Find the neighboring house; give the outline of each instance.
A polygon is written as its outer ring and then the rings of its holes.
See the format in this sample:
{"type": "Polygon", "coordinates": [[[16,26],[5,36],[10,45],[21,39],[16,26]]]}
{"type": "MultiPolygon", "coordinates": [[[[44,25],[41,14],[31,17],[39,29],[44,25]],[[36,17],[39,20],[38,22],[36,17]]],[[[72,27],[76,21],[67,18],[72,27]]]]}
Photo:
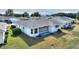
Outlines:
{"type": "Polygon", "coordinates": [[[15,23],[20,19],[12,17],[8,19],[13,23],[11,24],[15,25],[15,23]]]}
{"type": "Polygon", "coordinates": [[[11,24],[16,25],[16,22],[21,21],[19,20],[25,21],[23,20],[28,20],[28,18],[26,17],[10,17],[9,20],[13,23],[11,24]]]}
{"type": "Polygon", "coordinates": [[[12,23],[10,19],[12,17],[0,16],[0,22],[12,23]]]}
{"type": "Polygon", "coordinates": [[[67,28],[72,27],[72,24],[75,19],[69,18],[70,17],[61,16],[63,17],[57,16],[51,18],[54,19],[52,20],[54,23],[54,20],[62,23],[64,24],[60,26],[62,26],[62,28],[67,28]]]}
{"type": "Polygon", "coordinates": [[[14,23],[18,26],[16,27],[19,27],[22,31],[23,32],[29,36],[34,37],[41,35],[41,36],[44,35],[51,33],[53,33],[57,31],[59,30],[57,29],[62,29],[60,28],[64,27],[62,28],[72,26],[72,22],[73,20],[69,18],[65,17],[50,17],[52,18],[44,17],[32,17],[28,18],[28,20],[21,20],[14,23]],[[68,20],[65,19],[70,19],[68,20]]]}
{"type": "Polygon", "coordinates": [[[9,20],[9,17],[1,16],[0,17],[0,21],[4,22],[5,21],[9,20]]]}
{"type": "Polygon", "coordinates": [[[5,40],[5,33],[7,28],[7,24],[6,23],[0,22],[0,44],[4,44],[5,40]]]}

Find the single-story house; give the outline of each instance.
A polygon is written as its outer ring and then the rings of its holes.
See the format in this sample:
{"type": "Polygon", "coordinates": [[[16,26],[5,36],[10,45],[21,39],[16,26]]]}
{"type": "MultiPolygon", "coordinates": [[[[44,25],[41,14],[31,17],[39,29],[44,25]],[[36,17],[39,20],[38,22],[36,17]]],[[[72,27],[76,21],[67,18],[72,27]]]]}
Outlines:
{"type": "Polygon", "coordinates": [[[1,22],[8,20],[10,18],[5,16],[0,16],[0,21],[3,21],[1,22]]]}
{"type": "Polygon", "coordinates": [[[4,44],[5,40],[5,33],[7,29],[7,24],[2,22],[0,22],[0,44],[4,44]]]}
{"type": "Polygon", "coordinates": [[[11,21],[14,26],[16,22],[20,20],[19,19],[14,17],[9,18],[10,22],[11,21]]]}
{"type": "Polygon", "coordinates": [[[1,16],[0,17],[0,22],[12,23],[10,19],[11,18],[13,17],[1,16]]]}
{"type": "Polygon", "coordinates": [[[60,16],[62,17],[58,16],[56,16],[52,17],[53,20],[52,21],[53,23],[55,19],[56,23],[57,21],[63,23],[61,26],[63,26],[60,28],[67,28],[72,27],[72,23],[73,23],[75,19],[69,18],[70,17],[60,16]]]}
{"type": "Polygon", "coordinates": [[[16,22],[16,26],[19,27],[22,31],[23,32],[28,35],[28,36],[35,37],[40,35],[45,35],[50,33],[53,33],[59,30],[58,29],[61,29],[62,27],[68,27],[68,26],[72,26],[72,20],[70,19],[70,20],[66,20],[66,19],[69,19],[65,17],[51,17],[51,18],[49,18],[47,17],[47,18],[46,17],[45,18],[44,17],[32,17],[32,18],[28,18],[28,20],[21,20],[16,22]],[[64,20],[65,19],[65,20],[64,20]]]}

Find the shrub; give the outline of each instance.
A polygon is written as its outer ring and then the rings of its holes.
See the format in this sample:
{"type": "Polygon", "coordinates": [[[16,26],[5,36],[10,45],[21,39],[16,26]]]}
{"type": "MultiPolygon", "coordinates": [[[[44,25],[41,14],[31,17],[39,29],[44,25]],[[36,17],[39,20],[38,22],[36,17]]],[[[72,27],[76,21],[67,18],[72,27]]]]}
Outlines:
{"type": "Polygon", "coordinates": [[[15,28],[12,30],[13,36],[17,36],[21,34],[21,30],[19,28],[15,28]]]}
{"type": "Polygon", "coordinates": [[[6,31],[5,34],[8,35],[8,31],[6,31]]]}
{"type": "Polygon", "coordinates": [[[11,29],[13,29],[17,27],[15,25],[11,25],[11,29]]]}
{"type": "Polygon", "coordinates": [[[8,35],[5,35],[5,40],[4,42],[6,45],[7,41],[8,35]]]}
{"type": "Polygon", "coordinates": [[[75,20],[74,22],[73,20],[72,24],[76,24],[75,20]]]}
{"type": "Polygon", "coordinates": [[[4,44],[8,43],[7,42],[8,34],[8,29],[5,33],[5,39],[4,44]]]}
{"type": "Polygon", "coordinates": [[[3,22],[1,19],[0,22],[3,22]]]}

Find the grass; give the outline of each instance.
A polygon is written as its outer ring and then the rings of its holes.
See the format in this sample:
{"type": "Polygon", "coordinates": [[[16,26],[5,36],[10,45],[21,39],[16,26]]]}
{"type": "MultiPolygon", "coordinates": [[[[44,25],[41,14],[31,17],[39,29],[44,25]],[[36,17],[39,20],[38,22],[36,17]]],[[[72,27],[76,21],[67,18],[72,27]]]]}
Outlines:
{"type": "Polygon", "coordinates": [[[73,48],[77,49],[75,48],[79,49],[79,24],[75,24],[74,26],[75,26],[72,30],[62,29],[62,32],[57,33],[53,34],[51,34],[47,36],[40,38],[32,39],[28,37],[27,36],[22,34],[16,37],[12,37],[12,32],[10,28],[9,29],[8,41],[6,45],[5,45],[0,48],[6,49],[10,49],[8,48],[13,49],[22,49],[29,48],[34,49],[32,48],[36,48],[40,49],[38,48],[43,49],[47,49],[45,48],[51,49],[49,48],[58,49],[73,49],[73,48]],[[30,45],[32,46],[29,46],[30,45]]]}
{"type": "Polygon", "coordinates": [[[35,48],[40,49],[47,49],[45,48],[50,49],[51,48],[50,44],[51,45],[55,44],[56,39],[51,36],[49,37],[44,38],[44,41],[40,42],[35,45],[34,44],[31,48],[30,46],[31,49],[35,48]]]}
{"type": "Polygon", "coordinates": [[[72,48],[77,49],[79,49],[79,24],[75,24],[74,26],[76,26],[74,28],[70,30],[68,29],[61,29],[62,32],[48,35],[49,36],[44,37],[44,41],[37,44],[31,47],[34,48],[47,48],[60,49],[74,49],[72,48]],[[50,42],[47,40],[51,40],[51,43],[50,45],[50,42]],[[54,41],[52,41],[52,40],[56,40],[54,41]]]}
{"type": "Polygon", "coordinates": [[[8,29],[9,31],[7,44],[1,47],[1,48],[6,49],[20,49],[18,48],[23,49],[28,48],[28,44],[21,38],[19,37],[21,36],[13,37],[12,35],[12,31],[9,27],[8,29]]]}
{"type": "Polygon", "coordinates": [[[73,31],[73,35],[79,37],[79,31],[73,31]]]}
{"type": "MultiPolygon", "coordinates": [[[[55,43],[54,48],[55,48],[59,49],[57,48],[63,49],[64,48],[68,49],[79,48],[79,25],[77,24],[75,24],[75,28],[72,30],[71,31],[63,29],[62,31],[67,34],[64,35],[59,37],[55,37],[57,40],[56,45],[55,43]]],[[[60,35],[60,34],[59,33],[59,35],[60,35]]]]}

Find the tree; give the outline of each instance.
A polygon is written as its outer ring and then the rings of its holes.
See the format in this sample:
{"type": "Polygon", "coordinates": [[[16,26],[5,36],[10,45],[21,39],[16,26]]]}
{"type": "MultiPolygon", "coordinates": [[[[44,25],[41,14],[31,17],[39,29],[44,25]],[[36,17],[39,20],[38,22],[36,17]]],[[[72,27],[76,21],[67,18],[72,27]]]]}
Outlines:
{"type": "Polygon", "coordinates": [[[64,16],[72,18],[76,18],[76,13],[57,13],[55,14],[50,15],[53,16],[64,16]]]}
{"type": "Polygon", "coordinates": [[[15,17],[22,17],[24,15],[22,14],[14,14],[15,17]]]}
{"type": "Polygon", "coordinates": [[[20,29],[19,28],[16,28],[12,29],[13,36],[17,36],[21,34],[22,33],[20,29]]]}
{"type": "Polygon", "coordinates": [[[34,14],[31,14],[31,17],[34,17],[34,14]]]}
{"type": "Polygon", "coordinates": [[[1,14],[0,14],[1,17],[3,15],[1,14]]]}
{"type": "Polygon", "coordinates": [[[29,17],[29,14],[26,12],[24,12],[23,15],[23,17],[29,17]]]}
{"type": "Polygon", "coordinates": [[[54,14],[51,16],[65,16],[65,13],[56,13],[58,14],[54,14]]]}
{"type": "Polygon", "coordinates": [[[33,12],[35,13],[31,14],[32,17],[36,16],[34,17],[40,17],[42,15],[38,12],[33,12]]]}
{"type": "Polygon", "coordinates": [[[5,14],[7,15],[5,16],[13,16],[13,10],[11,9],[7,9],[9,10],[6,10],[5,14]]]}
{"type": "Polygon", "coordinates": [[[11,25],[11,29],[13,29],[17,27],[15,25],[11,25]]]}
{"type": "Polygon", "coordinates": [[[78,19],[79,21],[79,12],[77,12],[76,15],[76,19],[78,19]]]}

